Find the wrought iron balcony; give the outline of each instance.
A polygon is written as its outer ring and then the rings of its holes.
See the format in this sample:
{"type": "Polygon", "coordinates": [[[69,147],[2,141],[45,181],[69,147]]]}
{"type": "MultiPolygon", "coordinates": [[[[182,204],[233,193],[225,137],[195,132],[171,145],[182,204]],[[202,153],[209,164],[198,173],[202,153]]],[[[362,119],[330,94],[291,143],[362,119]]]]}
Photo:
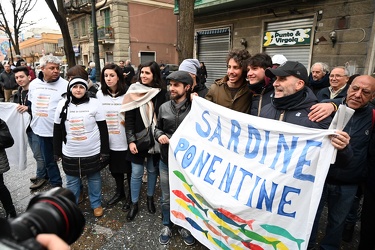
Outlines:
{"type": "Polygon", "coordinates": [[[98,40],[113,39],[114,39],[114,31],[112,27],[99,27],[97,31],[98,35],[98,40]]]}

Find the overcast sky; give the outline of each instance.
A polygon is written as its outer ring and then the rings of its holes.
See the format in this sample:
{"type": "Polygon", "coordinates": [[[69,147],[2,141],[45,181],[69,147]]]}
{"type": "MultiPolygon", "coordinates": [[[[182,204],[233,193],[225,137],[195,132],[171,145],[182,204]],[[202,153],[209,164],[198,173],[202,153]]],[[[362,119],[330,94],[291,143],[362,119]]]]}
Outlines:
{"type": "MultiPolygon", "coordinates": [[[[45,0],[37,0],[37,2],[34,8],[30,12],[26,14],[25,18],[25,22],[29,22],[32,21],[37,23],[29,27],[24,26],[23,31],[25,31],[31,28],[37,28],[46,27],[54,29],[59,29],[59,27],[52,13],[46,3],[45,0]]],[[[12,20],[11,15],[12,15],[12,11],[11,7],[10,2],[9,0],[0,0],[0,3],[6,11],[7,13],[7,18],[8,20],[12,20]]]]}

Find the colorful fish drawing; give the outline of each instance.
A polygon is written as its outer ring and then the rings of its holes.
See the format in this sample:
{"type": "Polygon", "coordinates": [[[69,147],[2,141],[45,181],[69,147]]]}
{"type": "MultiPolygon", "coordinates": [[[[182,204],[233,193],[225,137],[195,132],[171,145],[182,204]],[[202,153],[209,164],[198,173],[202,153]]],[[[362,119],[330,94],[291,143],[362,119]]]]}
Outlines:
{"type": "MultiPolygon", "coordinates": [[[[279,242],[277,245],[277,249],[280,250],[289,250],[289,249],[283,242],[279,242]]],[[[264,236],[264,238],[270,241],[274,241],[279,240],[273,237],[264,236]]]]}
{"type": "Polygon", "coordinates": [[[203,230],[195,221],[188,217],[185,218],[193,228],[205,234],[206,238],[208,237],[208,233],[210,233],[206,230],[203,230]]]}
{"type": "Polygon", "coordinates": [[[189,210],[195,215],[200,218],[204,221],[205,220],[207,220],[207,218],[203,217],[203,216],[198,209],[190,205],[188,205],[189,210]]]}
{"type": "Polygon", "coordinates": [[[275,250],[277,249],[277,245],[280,241],[278,240],[274,241],[270,241],[268,240],[264,237],[257,233],[256,232],[241,228],[240,231],[249,238],[256,241],[263,243],[268,244],[273,246],[275,250]]]}
{"type": "Polygon", "coordinates": [[[184,214],[180,212],[175,210],[171,210],[172,215],[177,218],[183,220],[185,220],[185,215],[184,214]]]}
{"type": "Polygon", "coordinates": [[[179,171],[176,170],[172,172],[182,181],[188,185],[191,190],[193,189],[191,189],[193,185],[190,185],[186,180],[183,174],[179,171]]]}
{"type": "Polygon", "coordinates": [[[209,210],[209,214],[212,219],[219,225],[223,226],[227,229],[232,231],[234,233],[238,232],[238,230],[232,230],[234,229],[230,227],[218,217],[217,216],[216,214],[210,211],[209,210]]]}
{"type": "Polygon", "coordinates": [[[223,242],[215,238],[210,236],[209,238],[211,238],[210,240],[210,242],[212,238],[212,242],[213,240],[215,244],[222,249],[227,250],[231,250],[231,248],[227,247],[223,242]]]}
{"type": "Polygon", "coordinates": [[[264,225],[259,225],[268,232],[270,233],[284,237],[296,243],[298,247],[298,249],[301,249],[301,245],[305,240],[296,238],[292,235],[285,229],[278,226],[266,224],[262,224],[264,225]]]}
{"type": "Polygon", "coordinates": [[[250,242],[242,242],[242,244],[246,247],[251,250],[263,250],[265,249],[260,246],[250,242]]]}
{"type": "Polygon", "coordinates": [[[197,193],[194,193],[194,195],[200,202],[201,203],[205,205],[205,206],[210,208],[210,209],[214,210],[214,209],[201,195],[197,193]]]}
{"type": "Polygon", "coordinates": [[[187,211],[191,211],[190,210],[188,207],[187,203],[182,200],[183,199],[176,199],[175,201],[182,207],[187,211]]]}
{"type": "Polygon", "coordinates": [[[187,193],[187,197],[195,203],[198,208],[206,214],[207,217],[207,215],[208,209],[204,209],[199,203],[193,196],[194,195],[188,194],[187,193]]]}
{"type": "Polygon", "coordinates": [[[218,217],[227,223],[237,227],[239,228],[243,228],[243,229],[245,228],[247,224],[244,224],[240,225],[236,223],[236,222],[231,219],[227,217],[223,214],[221,212],[217,211],[214,210],[213,212],[215,213],[217,217],[218,217]]]}
{"type": "Polygon", "coordinates": [[[224,240],[228,243],[229,236],[221,234],[221,232],[219,231],[213,226],[206,221],[203,221],[206,226],[211,232],[220,237],[226,239],[224,240]]]}
{"type": "Polygon", "coordinates": [[[231,249],[236,250],[243,250],[243,248],[238,246],[234,244],[229,245],[231,246],[231,249]]]}
{"type": "Polygon", "coordinates": [[[224,208],[219,208],[218,211],[228,218],[229,218],[235,221],[242,223],[246,223],[250,228],[250,229],[254,229],[252,228],[252,224],[255,220],[254,219],[248,220],[243,219],[238,216],[234,214],[233,214],[227,210],[223,209],[224,208]]]}
{"type": "Polygon", "coordinates": [[[227,235],[231,238],[241,242],[246,240],[243,239],[235,233],[234,233],[230,230],[229,230],[226,228],[222,226],[218,226],[218,227],[223,233],[227,235]]]}
{"type": "Polygon", "coordinates": [[[193,204],[191,205],[195,206],[195,203],[187,197],[186,196],[182,191],[178,190],[172,190],[173,193],[178,197],[188,203],[193,204]]]}

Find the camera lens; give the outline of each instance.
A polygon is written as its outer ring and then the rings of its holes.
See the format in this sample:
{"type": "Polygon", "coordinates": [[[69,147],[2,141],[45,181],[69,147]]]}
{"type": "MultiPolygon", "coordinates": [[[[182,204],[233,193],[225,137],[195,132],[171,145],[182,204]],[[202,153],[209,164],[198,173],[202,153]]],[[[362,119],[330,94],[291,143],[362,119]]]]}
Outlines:
{"type": "Polygon", "coordinates": [[[35,196],[31,200],[27,208],[26,212],[21,215],[12,221],[11,222],[12,234],[15,240],[22,241],[32,238],[41,233],[46,233],[55,234],[62,238],[66,243],[71,244],[75,242],[79,238],[83,231],[85,224],[84,216],[75,203],[75,196],[70,190],[57,187],[46,192],[35,196]]]}

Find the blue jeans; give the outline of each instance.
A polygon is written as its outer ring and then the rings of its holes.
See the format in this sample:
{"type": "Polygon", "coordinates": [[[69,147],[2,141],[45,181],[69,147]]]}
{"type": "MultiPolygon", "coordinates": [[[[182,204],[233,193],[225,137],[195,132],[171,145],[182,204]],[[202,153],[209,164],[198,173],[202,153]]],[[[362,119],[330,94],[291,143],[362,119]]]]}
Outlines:
{"type": "MultiPolygon", "coordinates": [[[[101,178],[100,171],[87,175],[88,187],[88,193],[91,206],[92,209],[94,209],[100,206],[101,206],[101,178]]],[[[66,175],[67,184],[67,188],[72,191],[75,196],[76,200],[76,204],[78,204],[78,202],[81,190],[82,183],[81,182],[81,177],[77,176],[66,175]]]]}
{"type": "Polygon", "coordinates": [[[59,169],[57,164],[55,160],[54,161],[53,142],[53,137],[45,137],[39,136],[37,135],[39,139],[42,155],[43,158],[46,165],[47,172],[49,179],[50,184],[53,186],[62,186],[62,181],[59,169]]]}
{"type": "MultiPolygon", "coordinates": [[[[133,162],[130,164],[132,165],[131,184],[131,194],[132,202],[134,203],[138,202],[139,198],[139,196],[142,184],[142,178],[144,171],[144,165],[142,164],[137,164],[133,162]]],[[[155,191],[156,181],[157,178],[156,169],[153,162],[153,158],[152,155],[146,158],[147,164],[146,163],[147,173],[147,196],[153,196],[155,191]]]]}
{"type": "Polygon", "coordinates": [[[329,250],[336,250],[340,249],[340,245],[345,222],[347,216],[350,210],[353,203],[354,198],[356,194],[358,186],[356,185],[339,185],[325,184],[320,202],[317,213],[315,218],[313,227],[311,235],[309,242],[309,248],[315,245],[317,233],[318,232],[319,222],[325,203],[327,200],[328,210],[328,219],[325,234],[320,244],[320,249],[329,250]]]}
{"type": "Polygon", "coordinates": [[[40,143],[39,140],[38,136],[31,130],[27,132],[28,142],[31,149],[33,153],[33,156],[36,161],[36,167],[37,165],[36,173],[36,177],[42,179],[42,178],[46,179],[48,178],[47,174],[47,170],[42,156],[40,143]]]}
{"type": "Polygon", "coordinates": [[[168,226],[170,227],[173,225],[170,219],[170,194],[169,177],[168,166],[164,162],[160,160],[159,165],[160,178],[161,196],[161,207],[163,218],[162,222],[164,226],[168,226]]]}

